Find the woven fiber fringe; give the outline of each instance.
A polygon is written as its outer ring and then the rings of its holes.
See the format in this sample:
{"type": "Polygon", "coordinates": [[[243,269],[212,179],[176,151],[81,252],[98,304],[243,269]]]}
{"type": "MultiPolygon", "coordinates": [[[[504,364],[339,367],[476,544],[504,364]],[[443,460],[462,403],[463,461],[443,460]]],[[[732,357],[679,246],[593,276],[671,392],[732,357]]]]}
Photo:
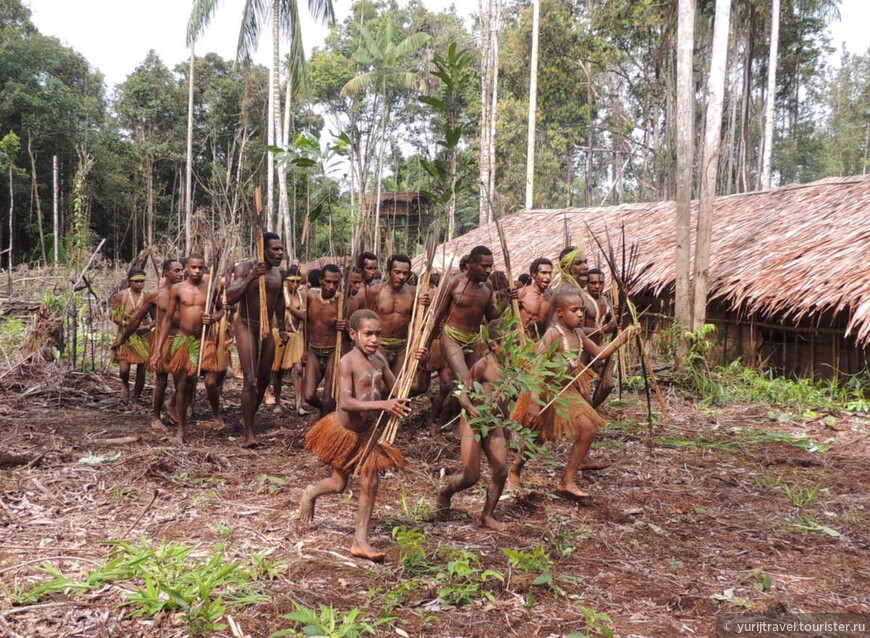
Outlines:
{"type": "MultiPolygon", "coordinates": [[[[374,433],[374,427],[363,433],[357,433],[342,426],[338,421],[335,413],[331,413],[318,421],[305,436],[305,450],[314,452],[322,462],[349,474],[356,470],[355,458],[365,447],[370,438],[374,433]]],[[[360,469],[360,474],[369,474],[403,468],[408,464],[400,451],[390,444],[378,442],[360,469]]]]}
{"type": "Polygon", "coordinates": [[[446,361],[443,355],[440,338],[434,340],[431,345],[429,352],[429,357],[424,368],[428,371],[435,372],[446,366],[446,361]]]}
{"type": "Polygon", "coordinates": [[[228,361],[228,353],[224,353],[224,356],[219,356],[218,347],[216,341],[207,337],[202,344],[202,357],[201,370],[211,372],[226,372],[228,361]]]}
{"type": "Polygon", "coordinates": [[[297,364],[301,362],[304,349],[304,340],[302,334],[298,332],[290,332],[287,343],[282,345],[277,330],[273,330],[273,334],[275,345],[275,353],[272,366],[272,371],[287,370],[291,370],[297,364]]]}
{"type": "MultiPolygon", "coordinates": [[[[169,372],[168,368],[168,364],[171,358],[172,337],[168,337],[164,342],[159,363],[155,366],[149,365],[150,370],[158,374],[164,374],[169,372]]],[[[156,335],[155,338],[151,340],[151,346],[149,350],[149,361],[156,347],[157,341],[156,335]]]]}
{"type": "Polygon", "coordinates": [[[113,362],[125,361],[131,364],[139,364],[146,363],[147,361],[151,346],[151,338],[154,332],[150,332],[145,335],[133,333],[124,344],[113,353],[112,358],[113,362]]]}
{"type": "MultiPolygon", "coordinates": [[[[561,395],[563,400],[556,402],[542,412],[536,430],[544,441],[557,442],[564,440],[574,440],[582,433],[591,429],[593,433],[606,426],[606,421],[575,390],[569,389],[561,395]]],[[[530,408],[532,401],[530,394],[524,393],[518,397],[510,417],[512,421],[521,423],[530,408]]],[[[545,403],[551,399],[544,398],[545,403]]]]}
{"type": "Polygon", "coordinates": [[[177,334],[172,344],[174,351],[167,365],[167,372],[174,374],[178,374],[183,373],[189,375],[196,375],[196,364],[191,361],[189,345],[189,339],[195,337],[185,337],[177,334]],[[178,345],[176,349],[176,342],[178,345]]]}

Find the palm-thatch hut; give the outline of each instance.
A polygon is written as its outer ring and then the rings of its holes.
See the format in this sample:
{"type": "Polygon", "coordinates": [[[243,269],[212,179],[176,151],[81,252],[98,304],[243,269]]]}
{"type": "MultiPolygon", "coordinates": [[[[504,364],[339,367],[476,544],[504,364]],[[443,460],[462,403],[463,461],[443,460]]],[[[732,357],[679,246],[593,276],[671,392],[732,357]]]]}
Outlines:
{"type": "MultiPolygon", "coordinates": [[[[859,372],[867,368],[870,342],[870,175],[823,180],[764,191],[719,197],[716,201],[710,269],[709,320],[719,325],[719,351],[724,362],[740,356],[749,365],[765,365],[784,373],[823,378],[859,372]]],[[[639,279],[632,293],[646,312],[647,326],[652,330],[671,324],[674,286],[675,203],[671,201],[606,207],[528,210],[505,216],[503,222],[515,277],[540,255],[555,259],[568,240],[586,250],[591,264],[607,269],[586,225],[604,242],[606,228],[615,242],[623,224],[627,241],[640,244],[639,279]]],[[[502,262],[494,223],[472,231],[444,245],[454,255],[466,254],[480,243],[492,247],[499,268],[502,262]]],[[[698,204],[693,202],[693,218],[698,204]]]]}

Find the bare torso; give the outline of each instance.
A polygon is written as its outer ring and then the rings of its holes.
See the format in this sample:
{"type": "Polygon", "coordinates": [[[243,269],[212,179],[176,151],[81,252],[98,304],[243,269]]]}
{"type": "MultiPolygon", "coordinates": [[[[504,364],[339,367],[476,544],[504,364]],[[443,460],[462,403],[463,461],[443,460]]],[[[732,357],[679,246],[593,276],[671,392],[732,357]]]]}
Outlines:
{"type": "Polygon", "coordinates": [[[208,287],[205,282],[201,282],[197,285],[188,279],[173,286],[170,294],[176,298],[175,306],[177,311],[179,332],[184,335],[199,335],[202,328],[202,315],[204,314],[208,291],[208,287]]]}
{"type": "Polygon", "coordinates": [[[546,324],[550,308],[550,296],[548,290],[541,291],[535,284],[525,287],[520,290],[518,299],[520,307],[521,318],[524,326],[530,334],[536,335],[541,334],[546,330],[546,324]]]}
{"type": "Polygon", "coordinates": [[[310,289],[307,294],[307,303],[306,324],[308,339],[310,344],[321,347],[334,346],[336,341],[336,324],[338,320],[337,295],[327,300],[322,298],[320,289],[310,289]]]}
{"type": "Polygon", "coordinates": [[[479,283],[475,281],[471,281],[464,275],[453,280],[450,284],[451,306],[445,324],[469,333],[477,333],[490,308],[495,315],[492,303],[493,292],[489,282],[479,283]]]}
{"type": "MultiPolygon", "coordinates": [[[[342,367],[350,363],[353,397],[361,401],[379,401],[387,395],[388,389],[386,379],[389,369],[386,359],[379,352],[367,357],[357,348],[353,348],[349,353],[342,358],[342,367]]],[[[357,411],[345,411],[339,406],[336,410],[336,417],[343,426],[356,432],[365,432],[371,427],[380,414],[381,410],[357,411]]],[[[342,392],[348,389],[342,386],[342,392]]]]}
{"type": "Polygon", "coordinates": [[[386,282],[367,288],[367,301],[366,306],[378,314],[381,320],[382,337],[403,339],[407,338],[415,297],[415,288],[405,283],[400,290],[396,290],[386,282]]]}

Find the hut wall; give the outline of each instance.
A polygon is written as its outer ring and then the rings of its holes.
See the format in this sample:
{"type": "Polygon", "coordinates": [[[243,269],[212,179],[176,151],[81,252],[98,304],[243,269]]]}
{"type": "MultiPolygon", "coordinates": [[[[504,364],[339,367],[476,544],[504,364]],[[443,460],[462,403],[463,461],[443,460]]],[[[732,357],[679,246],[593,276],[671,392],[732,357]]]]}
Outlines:
{"type": "MultiPolygon", "coordinates": [[[[760,318],[736,312],[724,305],[713,302],[708,306],[708,321],[718,327],[714,345],[708,356],[711,365],[726,365],[738,359],[748,366],[772,370],[781,375],[819,379],[841,379],[870,369],[870,348],[858,344],[854,338],[844,336],[847,317],[842,313],[837,316],[821,316],[812,321],[804,319],[796,323],[783,318],[760,318]]],[[[673,324],[673,302],[671,297],[654,297],[640,296],[636,302],[648,341],[660,355],[671,350],[675,336],[670,329],[673,324]]]]}

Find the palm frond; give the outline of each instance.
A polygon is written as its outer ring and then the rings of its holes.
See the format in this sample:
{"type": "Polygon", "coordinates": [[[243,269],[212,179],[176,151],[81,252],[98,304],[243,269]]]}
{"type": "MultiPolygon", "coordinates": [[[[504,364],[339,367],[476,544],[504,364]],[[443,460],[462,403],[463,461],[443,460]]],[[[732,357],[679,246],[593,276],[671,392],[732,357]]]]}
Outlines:
{"type": "Polygon", "coordinates": [[[369,72],[361,73],[350,80],[341,88],[341,96],[347,96],[362,92],[374,83],[378,76],[377,72],[371,71],[369,72]]]}
{"type": "Polygon", "coordinates": [[[419,32],[409,36],[397,45],[395,49],[395,56],[398,58],[406,57],[413,52],[417,50],[427,43],[432,38],[428,33],[419,32]]]}
{"type": "Polygon", "coordinates": [[[332,25],[335,21],[335,12],[332,0],[309,0],[308,3],[309,12],[315,21],[332,25]]]}
{"type": "Polygon", "coordinates": [[[267,23],[270,17],[271,3],[267,0],[246,0],[243,11],[243,15],[237,45],[237,61],[244,63],[249,63],[259,43],[260,32],[263,25],[267,23]]]}
{"type": "Polygon", "coordinates": [[[194,0],[187,26],[186,45],[189,46],[199,39],[211,21],[221,0],[194,0]]]}

